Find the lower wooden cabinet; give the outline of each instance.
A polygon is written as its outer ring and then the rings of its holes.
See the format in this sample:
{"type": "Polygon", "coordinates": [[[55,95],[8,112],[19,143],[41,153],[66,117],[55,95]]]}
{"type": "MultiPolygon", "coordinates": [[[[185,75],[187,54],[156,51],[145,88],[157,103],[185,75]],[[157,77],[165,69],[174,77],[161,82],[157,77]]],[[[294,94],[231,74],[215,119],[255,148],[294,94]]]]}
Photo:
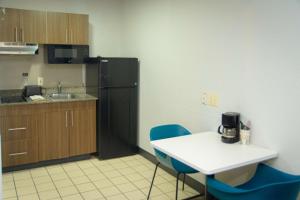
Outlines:
{"type": "Polygon", "coordinates": [[[69,134],[68,129],[66,124],[67,122],[67,112],[58,110],[56,111],[52,111],[51,108],[49,109],[45,109],[44,120],[44,130],[40,133],[39,142],[39,159],[42,160],[50,160],[54,159],[65,158],[69,156],[69,134]]]}
{"type": "Polygon", "coordinates": [[[22,113],[20,114],[14,110],[18,110],[17,106],[13,109],[9,105],[7,109],[0,108],[0,129],[2,133],[2,163],[3,167],[13,166],[41,161],[65,158],[80,155],[96,152],[96,101],[79,101],[77,102],[53,103],[22,106],[22,113]]]}
{"type": "Polygon", "coordinates": [[[25,140],[5,141],[2,145],[2,163],[3,167],[14,166],[24,164],[33,163],[38,161],[38,157],[37,144],[35,139],[23,139],[25,140]]]}
{"type": "Polygon", "coordinates": [[[91,104],[87,104],[87,105],[80,107],[77,108],[69,112],[71,116],[70,115],[71,122],[69,132],[69,156],[73,156],[91,153],[96,151],[96,117],[95,105],[91,104]]]}

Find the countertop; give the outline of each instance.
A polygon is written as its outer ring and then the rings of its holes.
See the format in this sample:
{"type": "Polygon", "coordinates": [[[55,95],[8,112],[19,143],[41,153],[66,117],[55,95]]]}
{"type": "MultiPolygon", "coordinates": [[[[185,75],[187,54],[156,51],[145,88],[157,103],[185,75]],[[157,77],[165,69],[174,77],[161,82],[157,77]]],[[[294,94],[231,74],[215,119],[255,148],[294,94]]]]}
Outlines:
{"type": "Polygon", "coordinates": [[[99,99],[95,97],[87,94],[75,94],[75,97],[71,99],[51,99],[51,98],[47,96],[43,96],[45,97],[45,100],[39,101],[32,101],[28,99],[27,100],[26,102],[10,103],[0,103],[0,106],[5,106],[22,105],[40,104],[51,103],[67,102],[82,101],[86,101],[97,100],[99,99]]]}

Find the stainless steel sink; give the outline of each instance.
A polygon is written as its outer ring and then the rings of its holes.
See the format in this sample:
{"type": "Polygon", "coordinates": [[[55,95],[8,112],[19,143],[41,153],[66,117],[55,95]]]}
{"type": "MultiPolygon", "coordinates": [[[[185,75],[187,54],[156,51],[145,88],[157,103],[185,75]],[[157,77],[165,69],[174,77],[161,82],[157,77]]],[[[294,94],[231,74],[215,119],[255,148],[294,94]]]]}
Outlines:
{"type": "Polygon", "coordinates": [[[70,93],[52,93],[54,94],[50,94],[49,97],[50,99],[55,100],[63,100],[74,99],[75,97],[75,95],[70,93]]]}

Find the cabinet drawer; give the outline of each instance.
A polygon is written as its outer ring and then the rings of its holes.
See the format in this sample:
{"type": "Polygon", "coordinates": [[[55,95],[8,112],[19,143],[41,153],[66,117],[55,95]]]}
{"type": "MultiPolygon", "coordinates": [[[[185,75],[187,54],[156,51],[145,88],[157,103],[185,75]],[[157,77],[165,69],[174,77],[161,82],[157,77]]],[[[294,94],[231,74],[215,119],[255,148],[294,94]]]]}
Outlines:
{"type": "Polygon", "coordinates": [[[3,141],[2,144],[2,161],[3,167],[13,166],[17,165],[30,163],[38,161],[37,160],[37,154],[36,149],[34,145],[35,144],[34,140],[26,139],[27,140],[9,141],[3,141]]]}
{"type": "Polygon", "coordinates": [[[31,134],[32,130],[31,129],[31,125],[32,121],[28,120],[30,119],[30,117],[26,115],[27,116],[12,116],[4,118],[4,123],[3,140],[8,141],[12,141],[16,140],[25,139],[31,138],[31,134]]]}

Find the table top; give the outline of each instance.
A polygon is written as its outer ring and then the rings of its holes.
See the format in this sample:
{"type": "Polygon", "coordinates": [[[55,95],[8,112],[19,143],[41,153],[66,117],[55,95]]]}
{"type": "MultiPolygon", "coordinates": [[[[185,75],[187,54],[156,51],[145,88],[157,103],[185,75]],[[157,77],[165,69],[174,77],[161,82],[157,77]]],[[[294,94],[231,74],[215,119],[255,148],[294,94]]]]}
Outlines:
{"type": "Polygon", "coordinates": [[[151,143],[153,147],[180,161],[204,174],[209,175],[252,164],[271,159],[277,157],[278,153],[275,151],[252,144],[248,145],[243,145],[239,143],[229,144],[223,143],[221,140],[221,135],[215,132],[205,132],[201,133],[196,133],[189,135],[165,139],[153,141],[151,143]]]}

